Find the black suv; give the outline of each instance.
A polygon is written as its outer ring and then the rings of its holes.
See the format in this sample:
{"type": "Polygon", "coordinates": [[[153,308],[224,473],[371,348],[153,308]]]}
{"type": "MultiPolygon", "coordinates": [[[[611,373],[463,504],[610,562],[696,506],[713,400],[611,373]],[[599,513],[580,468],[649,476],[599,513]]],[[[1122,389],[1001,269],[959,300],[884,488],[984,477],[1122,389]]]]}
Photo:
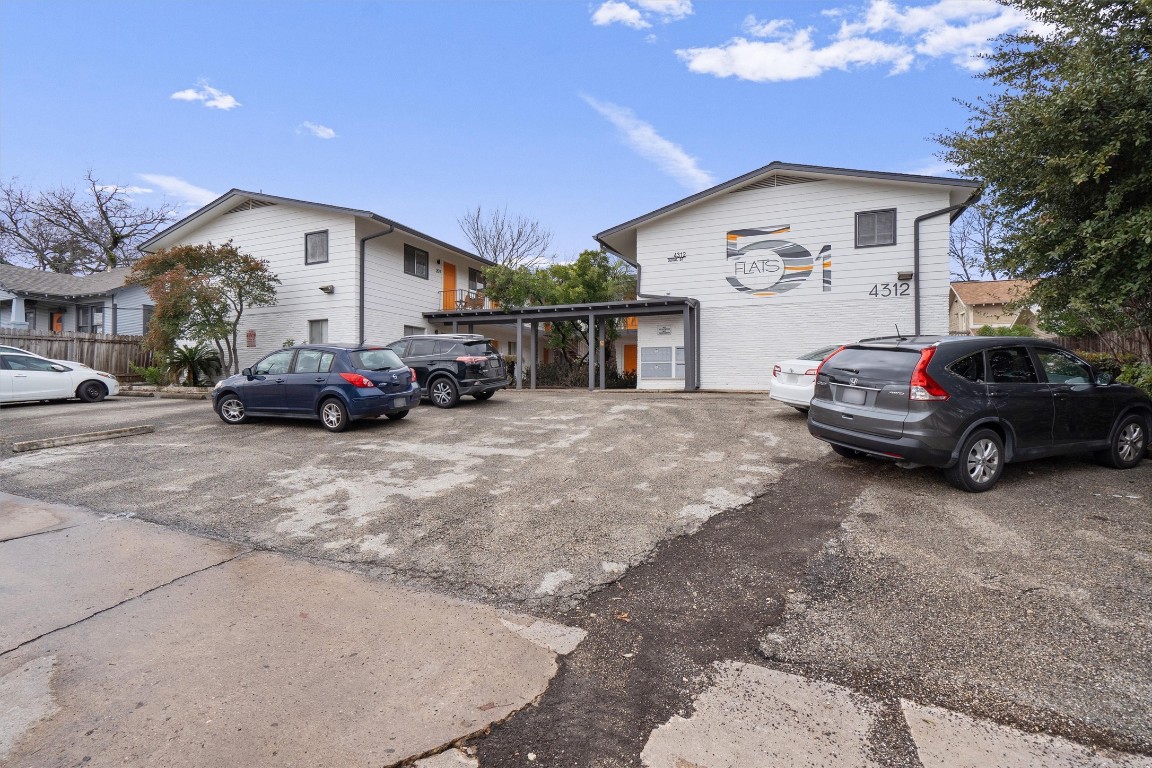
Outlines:
{"type": "Polygon", "coordinates": [[[450,408],[456,405],[461,395],[471,395],[478,400],[488,400],[498,390],[509,386],[509,380],[503,359],[488,338],[477,334],[448,334],[444,335],[419,335],[407,336],[388,345],[406,364],[415,370],[423,398],[429,398],[434,405],[443,408],[450,408]]]}
{"type": "Polygon", "coordinates": [[[834,452],[850,458],[867,454],[900,462],[901,466],[930,466],[942,468],[948,481],[961,490],[980,493],[994,487],[1001,475],[1004,463],[1079,452],[1092,452],[1105,465],[1125,469],[1137,466],[1146,454],[1152,421],[1152,401],[1138,388],[1113,382],[1112,375],[1099,372],[1067,350],[1047,341],[1021,337],[895,337],[867,340],[844,347],[826,359],[818,370],[808,423],[810,434],[831,444],[834,452]]]}

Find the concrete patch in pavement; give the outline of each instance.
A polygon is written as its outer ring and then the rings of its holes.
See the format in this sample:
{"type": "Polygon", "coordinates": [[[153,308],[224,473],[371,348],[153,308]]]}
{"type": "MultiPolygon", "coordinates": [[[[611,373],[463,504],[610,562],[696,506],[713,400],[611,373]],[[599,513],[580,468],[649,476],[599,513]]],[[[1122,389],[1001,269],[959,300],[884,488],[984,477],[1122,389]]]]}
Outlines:
{"type": "Polygon", "coordinates": [[[79,508],[49,503],[0,492],[0,542],[73,526],[92,519],[91,513],[79,508]]]}
{"type": "MultiPolygon", "coordinates": [[[[509,630],[501,620],[532,628],[533,619],[457,600],[385,585],[360,575],[271,554],[248,554],[193,574],[0,656],[0,680],[11,680],[52,663],[50,699],[35,697],[44,716],[12,739],[11,765],[79,765],[89,757],[94,764],[162,764],[173,768],[196,765],[398,764],[406,759],[430,754],[484,728],[539,697],[557,669],[552,651],[509,630]]],[[[189,550],[220,545],[180,534],[189,550]]],[[[103,527],[125,533],[133,528],[118,520],[103,527]]]]}
{"type": "Polygon", "coordinates": [[[1013,729],[939,708],[922,706],[906,700],[900,702],[924,768],[985,768],[993,765],[1001,768],[1152,768],[1152,757],[1103,753],[1066,740],[1044,735],[1025,734],[1013,729]]]}
{"type": "Polygon", "coordinates": [[[757,765],[788,766],[835,765],[844,768],[880,768],[869,752],[867,737],[876,717],[877,704],[852,693],[849,689],[745,663],[720,663],[714,684],[695,700],[695,713],[688,718],[676,716],[653,732],[640,758],[648,768],[684,768],[691,765],[724,768],[757,765]]]}

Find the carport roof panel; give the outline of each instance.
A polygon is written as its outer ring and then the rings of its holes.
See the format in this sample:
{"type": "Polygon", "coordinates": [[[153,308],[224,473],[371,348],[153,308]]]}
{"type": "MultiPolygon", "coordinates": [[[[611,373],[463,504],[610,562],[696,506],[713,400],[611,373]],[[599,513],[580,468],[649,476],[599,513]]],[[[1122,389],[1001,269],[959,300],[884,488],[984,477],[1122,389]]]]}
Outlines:
{"type": "Polygon", "coordinates": [[[687,308],[698,306],[695,299],[680,297],[668,297],[661,299],[641,299],[625,301],[559,305],[533,306],[509,309],[485,309],[426,312],[423,316],[430,320],[489,323],[513,321],[519,318],[525,320],[553,320],[586,319],[590,314],[599,317],[622,317],[642,315],[678,314],[687,308]]]}

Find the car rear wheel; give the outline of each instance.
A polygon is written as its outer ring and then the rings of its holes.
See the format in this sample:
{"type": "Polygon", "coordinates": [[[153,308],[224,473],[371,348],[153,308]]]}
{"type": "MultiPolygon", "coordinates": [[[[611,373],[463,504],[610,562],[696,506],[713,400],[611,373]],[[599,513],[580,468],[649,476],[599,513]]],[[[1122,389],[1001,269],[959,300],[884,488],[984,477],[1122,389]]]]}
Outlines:
{"type": "Polygon", "coordinates": [[[107,389],[101,382],[89,380],[82,383],[78,388],[76,394],[79,399],[85,402],[98,402],[104,400],[107,394],[107,389]]]}
{"type": "Polygon", "coordinates": [[[243,403],[237,395],[229,394],[221,398],[217,406],[217,413],[224,422],[230,424],[240,424],[245,423],[248,419],[243,403]]]}
{"type": "Polygon", "coordinates": [[[436,406],[442,408],[451,408],[455,406],[459,399],[458,388],[450,378],[442,377],[433,381],[429,388],[429,395],[432,403],[436,406]]]}
{"type": "Polygon", "coordinates": [[[863,458],[865,454],[859,451],[844,446],[832,444],[833,451],[840,456],[851,459],[856,459],[863,458]]]}
{"type": "Polygon", "coordinates": [[[483,392],[477,393],[472,396],[479,401],[485,401],[491,398],[495,394],[495,390],[491,390],[483,392]]]}
{"type": "Polygon", "coordinates": [[[347,428],[349,420],[347,410],[341,401],[335,398],[328,398],[321,404],[319,414],[323,425],[329,432],[342,432],[347,428]]]}
{"type": "Polygon", "coordinates": [[[408,414],[410,410],[403,410],[392,413],[387,413],[386,415],[389,420],[399,420],[405,418],[408,414]]]}
{"type": "Polygon", "coordinates": [[[1148,428],[1144,419],[1136,414],[1131,414],[1121,419],[1113,433],[1113,438],[1108,449],[1096,453],[1097,460],[1104,465],[1119,469],[1131,469],[1141,462],[1148,448],[1148,428]]]}
{"type": "Polygon", "coordinates": [[[982,429],[974,432],[963,443],[957,464],[944,470],[945,477],[954,487],[968,492],[977,493],[987,491],[996,485],[1002,475],[1004,462],[1003,443],[1000,437],[992,430],[982,429]]]}

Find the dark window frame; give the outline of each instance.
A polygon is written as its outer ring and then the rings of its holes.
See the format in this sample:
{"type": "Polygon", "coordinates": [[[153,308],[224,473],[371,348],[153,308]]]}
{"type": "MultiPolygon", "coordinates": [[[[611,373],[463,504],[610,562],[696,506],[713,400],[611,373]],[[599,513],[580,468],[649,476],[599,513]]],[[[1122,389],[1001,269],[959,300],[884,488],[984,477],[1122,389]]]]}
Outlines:
{"type": "Polygon", "coordinates": [[[304,236],[305,242],[305,255],[304,262],[306,266],[328,263],[330,258],[329,237],[329,229],[324,229],[311,232],[306,232],[304,236]],[[317,235],[324,235],[324,259],[310,260],[309,257],[309,246],[308,248],[309,238],[317,235]]]}
{"type": "Polygon", "coordinates": [[[77,304],[75,310],[76,332],[104,334],[105,318],[106,307],[104,303],[77,304]],[[100,317],[99,327],[95,322],[95,315],[98,310],[100,317]]]}
{"type": "Polygon", "coordinates": [[[427,251],[405,243],[404,246],[404,273],[426,280],[430,280],[430,274],[429,263],[430,259],[427,251]],[[423,274],[420,274],[419,267],[421,263],[420,258],[422,254],[423,260],[423,274]],[[410,255],[412,266],[410,270],[409,266],[410,255]]]}
{"type": "Polygon", "coordinates": [[[884,247],[896,245],[898,241],[897,230],[897,225],[898,221],[896,208],[888,208],[865,211],[859,211],[854,214],[854,240],[855,248],[861,248],[884,247]],[[861,216],[874,216],[887,213],[892,213],[892,233],[890,242],[861,243],[860,228],[861,216]]]}

